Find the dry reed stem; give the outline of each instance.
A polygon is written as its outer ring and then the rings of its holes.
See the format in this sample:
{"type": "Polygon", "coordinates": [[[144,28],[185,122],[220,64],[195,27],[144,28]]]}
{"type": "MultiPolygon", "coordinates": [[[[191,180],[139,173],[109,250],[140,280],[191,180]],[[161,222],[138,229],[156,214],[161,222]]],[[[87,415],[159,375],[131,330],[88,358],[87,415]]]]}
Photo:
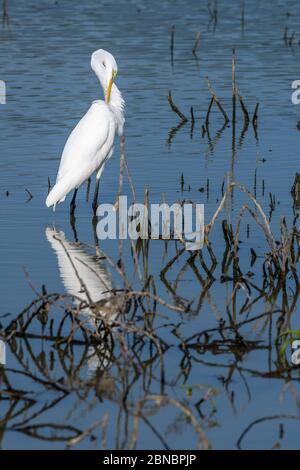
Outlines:
{"type": "Polygon", "coordinates": [[[223,116],[226,124],[227,123],[230,121],[230,120],[226,112],[222,106],[216,94],[212,88],[211,82],[210,81],[208,77],[206,77],[207,82],[208,84],[208,88],[211,94],[212,94],[213,100],[216,104],[223,116]]]}
{"type": "Polygon", "coordinates": [[[171,91],[169,91],[168,96],[168,101],[172,110],[179,116],[182,122],[188,122],[188,120],[185,115],[181,112],[174,102],[172,98],[171,91]]]}

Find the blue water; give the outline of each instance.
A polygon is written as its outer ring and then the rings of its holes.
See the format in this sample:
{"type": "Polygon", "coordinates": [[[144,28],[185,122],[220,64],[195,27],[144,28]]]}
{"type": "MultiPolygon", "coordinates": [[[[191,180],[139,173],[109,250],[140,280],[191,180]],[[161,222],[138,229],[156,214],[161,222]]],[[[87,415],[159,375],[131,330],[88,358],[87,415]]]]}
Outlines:
{"type": "MultiPolygon", "coordinates": [[[[126,101],[125,152],[138,200],[143,203],[145,187],[149,189],[150,201],[161,202],[164,198],[171,203],[184,198],[205,204],[205,221],[209,221],[222,197],[221,190],[223,181],[238,181],[254,192],[268,215],[269,211],[269,192],[276,195],[275,211],[272,215],[272,227],[277,237],[279,220],[284,215],[291,222],[293,215],[293,201],[290,191],[298,168],[300,107],[291,104],[292,82],[300,78],[298,32],[290,48],[283,40],[284,28],[288,26],[288,34],[299,31],[299,6],[296,1],[245,1],[245,26],[241,26],[241,1],[218,0],[218,24],[211,23],[206,1],[70,1],[10,1],[8,2],[9,22],[0,29],[0,79],[6,81],[7,103],[0,106],[1,157],[0,162],[0,203],[1,315],[11,313],[4,321],[9,321],[36,297],[30,284],[39,291],[43,283],[49,292],[65,292],[65,286],[60,274],[56,255],[45,235],[46,228],[54,226],[64,232],[67,240],[73,242],[73,233],[70,226],[68,200],[54,213],[45,207],[49,179],[54,182],[60,157],[66,138],[94,99],[102,98],[102,91],[90,68],[90,54],[101,47],[112,52],[118,63],[117,83],[126,101]],[[256,138],[251,123],[242,141],[243,117],[238,105],[235,147],[232,138],[232,125],[225,126],[212,148],[201,130],[210,98],[206,80],[207,75],[226,110],[231,116],[231,54],[236,47],[238,88],[251,115],[258,101],[260,105],[256,138]],[[196,119],[192,134],[190,121],[176,132],[168,144],[169,133],[180,122],[168,105],[167,96],[169,89],[179,108],[189,117],[192,105],[196,119]],[[197,31],[202,32],[196,58],[191,52],[197,31]],[[173,67],[170,54],[171,25],[175,25],[173,67]],[[182,173],[184,177],[184,192],[180,191],[182,173]],[[27,188],[34,198],[28,200],[27,188]]],[[[210,420],[201,423],[213,448],[234,448],[241,433],[253,421],[262,417],[285,414],[298,415],[295,397],[299,390],[298,380],[289,383],[284,380],[257,376],[255,371],[268,372],[276,359],[273,337],[270,349],[256,349],[238,358],[233,353],[215,354],[208,352],[198,357],[203,362],[194,362],[186,384],[182,378],[175,382],[182,354],[174,347],[166,353],[168,393],[194,405],[209,388],[213,386],[215,412],[210,420]],[[220,377],[226,377],[233,363],[237,363],[228,389],[220,377]],[[187,393],[186,387],[193,387],[192,397],[187,393]]],[[[126,426],[118,431],[116,424],[122,395],[119,382],[120,371],[113,366],[103,378],[104,400],[99,402],[92,388],[86,401],[72,393],[32,423],[64,423],[85,428],[108,413],[107,448],[128,447],[130,443],[126,426]]],[[[216,282],[196,315],[182,315],[162,309],[188,336],[200,330],[217,326],[216,312],[224,318],[232,286],[216,282]]],[[[196,438],[176,407],[167,406],[149,415],[149,420],[160,430],[171,448],[196,448],[196,438]]],[[[282,448],[298,448],[299,421],[282,419],[260,423],[251,430],[242,443],[244,448],[271,448],[278,439],[279,423],[284,423],[284,437],[280,441],[282,448]]],[[[25,412],[9,420],[2,438],[2,448],[62,448],[66,443],[37,439],[11,429],[16,423],[22,424],[25,412]]],[[[120,150],[117,142],[114,157],[107,163],[100,185],[100,202],[114,203],[118,189],[120,150]]],[[[81,187],[77,200],[76,227],[79,241],[93,245],[92,213],[91,202],[85,201],[86,187],[81,187]]],[[[160,270],[174,254],[173,244],[165,256],[162,240],[150,245],[149,272],[155,277],[160,295],[171,303],[173,298],[159,279],[160,270]]],[[[246,242],[239,255],[245,270],[250,269],[249,254],[251,246],[262,256],[267,249],[262,232],[248,219],[250,234],[246,241],[246,224],[242,226],[241,239],[246,242]]],[[[17,389],[35,390],[36,408],[54,398],[52,392],[8,370],[7,375],[17,389]]],[[[185,298],[197,300],[201,293],[201,286],[192,271],[187,268],[177,289],[185,298]]],[[[160,448],[163,444],[145,423],[140,423],[136,447],[141,448],[160,448]]],[[[26,362],[38,373],[29,356],[28,346],[17,340],[25,355],[24,364],[7,345],[7,368],[22,370],[26,362]]],[[[233,222],[246,198],[236,189],[222,216],[233,222]]],[[[246,337],[268,343],[268,328],[261,322],[253,330],[253,324],[246,326],[246,337]]],[[[210,116],[210,133],[213,140],[223,125],[223,118],[215,108],[210,116]]],[[[211,239],[217,257],[222,256],[224,244],[219,224],[213,232],[211,239]]],[[[35,356],[44,351],[47,363],[50,359],[51,347],[42,341],[29,340],[35,356]]],[[[101,250],[117,261],[118,241],[100,241],[101,250]]],[[[142,396],[141,379],[129,393],[132,407],[142,396]]],[[[129,244],[124,244],[126,266],[135,283],[129,244]]],[[[254,316],[262,313],[269,307],[260,299],[249,314],[254,316]]],[[[101,448],[101,442],[84,439],[78,448],[101,448]]],[[[292,327],[299,328],[297,304],[293,306],[292,327]]],[[[57,379],[64,373],[54,350],[57,379]]],[[[179,262],[168,275],[172,283],[181,267],[179,262]]],[[[8,403],[4,399],[0,402],[1,418],[6,414],[8,403]]],[[[115,286],[122,284],[116,273],[111,272],[115,286]]],[[[130,186],[126,180],[124,191],[130,196],[130,186]]],[[[150,393],[159,393],[156,382],[150,393]]],[[[133,420],[129,417],[129,428],[132,433],[133,420]]],[[[80,347],[75,356],[80,357],[80,347]]]]}

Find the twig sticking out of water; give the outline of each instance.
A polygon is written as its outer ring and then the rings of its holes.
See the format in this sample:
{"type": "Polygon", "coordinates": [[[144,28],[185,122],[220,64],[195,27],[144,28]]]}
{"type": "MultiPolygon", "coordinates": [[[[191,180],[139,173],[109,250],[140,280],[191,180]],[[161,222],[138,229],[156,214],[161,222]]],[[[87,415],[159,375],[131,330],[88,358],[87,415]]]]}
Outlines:
{"type": "Polygon", "coordinates": [[[217,0],[211,1],[213,0],[208,0],[208,5],[207,5],[210,16],[210,24],[212,21],[214,25],[214,29],[216,27],[218,20],[218,7],[217,0]]]}
{"type": "Polygon", "coordinates": [[[254,197],[256,197],[257,183],[257,169],[255,169],[254,174],[254,183],[253,187],[254,197]]]}
{"type": "Polygon", "coordinates": [[[246,1],[242,0],[241,15],[241,21],[242,31],[244,31],[245,27],[245,2],[246,1]]]}
{"type": "Polygon", "coordinates": [[[252,120],[252,123],[255,128],[257,127],[258,117],[259,102],[258,104],[257,102],[254,113],[252,120]]]}
{"type": "Polygon", "coordinates": [[[190,111],[192,124],[193,126],[195,122],[195,120],[193,108],[193,106],[191,106],[190,111]]]}
{"type": "Polygon", "coordinates": [[[207,178],[206,185],[207,200],[209,200],[209,196],[210,184],[209,178],[207,178]]]}
{"type": "Polygon", "coordinates": [[[295,37],[295,32],[294,30],[290,37],[289,38],[288,31],[288,27],[285,27],[283,38],[286,46],[292,47],[293,46],[293,42],[295,37]]]}
{"type": "Polygon", "coordinates": [[[293,41],[295,36],[295,32],[294,30],[290,38],[289,39],[288,45],[291,47],[292,47],[293,41]]]}
{"type": "Polygon", "coordinates": [[[200,41],[201,35],[202,34],[198,31],[196,34],[194,45],[192,51],[194,55],[196,55],[196,51],[198,47],[200,41]]]}
{"type": "Polygon", "coordinates": [[[209,127],[209,117],[212,106],[214,102],[214,97],[211,98],[211,99],[207,110],[205,124],[206,122],[206,131],[209,127]]]}
{"type": "Polygon", "coordinates": [[[190,135],[192,139],[193,136],[193,132],[195,123],[195,119],[193,107],[192,105],[190,109],[191,119],[191,128],[190,135]]]}
{"type": "Polygon", "coordinates": [[[233,49],[232,52],[232,123],[235,124],[236,120],[236,98],[237,94],[236,75],[236,56],[235,49],[233,49]]]}
{"type": "Polygon", "coordinates": [[[217,219],[225,204],[227,198],[232,192],[234,187],[239,188],[242,192],[246,193],[254,204],[256,208],[260,214],[262,221],[259,225],[261,226],[264,231],[267,240],[272,250],[276,251],[276,243],[266,216],[261,206],[258,202],[253,194],[244,186],[236,182],[232,182],[229,186],[222,199],[210,222],[206,225],[205,229],[206,237],[207,238],[213,227],[217,219]]]}
{"type": "Polygon", "coordinates": [[[288,46],[288,27],[285,27],[284,34],[283,38],[286,46],[288,46]]]}
{"type": "Polygon", "coordinates": [[[29,202],[33,197],[32,193],[27,189],[25,188],[26,193],[28,194],[28,198],[26,202],[29,202]]]}
{"type": "Polygon", "coordinates": [[[269,194],[269,199],[270,201],[269,206],[272,211],[274,211],[276,207],[276,198],[274,193],[273,195],[270,191],[269,194]]]}
{"type": "Polygon", "coordinates": [[[233,245],[234,240],[232,226],[228,224],[227,220],[223,220],[222,223],[223,236],[226,244],[228,247],[232,245],[233,245]]]}
{"type": "Polygon", "coordinates": [[[185,191],[184,190],[184,175],[182,172],[180,182],[181,192],[185,191]]]}
{"type": "Polygon", "coordinates": [[[173,67],[174,61],[174,44],[175,30],[175,26],[173,25],[171,29],[171,44],[170,48],[171,56],[171,64],[173,67]]]}
{"type": "Polygon", "coordinates": [[[212,95],[212,99],[209,106],[207,114],[206,119],[209,117],[209,113],[211,109],[213,102],[217,103],[216,104],[223,116],[226,124],[227,123],[230,121],[228,116],[221,104],[217,96],[213,90],[212,87],[211,83],[208,77],[206,77],[208,85],[208,88],[212,95]]]}
{"type": "Polygon", "coordinates": [[[7,0],[3,0],[3,8],[2,19],[3,27],[5,24],[9,24],[9,17],[8,13],[7,0]]]}
{"type": "Polygon", "coordinates": [[[181,112],[175,104],[172,98],[171,91],[169,91],[168,97],[168,101],[172,110],[179,116],[182,122],[188,122],[188,120],[185,115],[181,112]]]}
{"type": "Polygon", "coordinates": [[[225,181],[223,178],[223,180],[221,188],[221,192],[223,198],[224,195],[224,191],[225,181]]]}

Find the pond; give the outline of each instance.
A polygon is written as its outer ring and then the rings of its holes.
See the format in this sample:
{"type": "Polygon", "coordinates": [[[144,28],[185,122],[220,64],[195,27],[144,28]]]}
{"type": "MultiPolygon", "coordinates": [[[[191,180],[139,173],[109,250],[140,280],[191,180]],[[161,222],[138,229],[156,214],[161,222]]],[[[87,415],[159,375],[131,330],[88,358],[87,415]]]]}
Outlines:
{"type": "Polygon", "coordinates": [[[299,250],[298,189],[300,107],[292,104],[292,81],[300,79],[299,6],[295,0],[266,2],[230,0],[207,1],[185,0],[78,1],[64,0],[9,0],[0,33],[1,80],[6,84],[6,104],[0,104],[1,157],[0,161],[1,289],[0,443],[2,449],[131,449],[206,449],[295,449],[299,447],[299,368],[292,362],[291,343],[299,337],[298,294],[299,250]],[[118,63],[117,83],[126,101],[125,143],[122,152],[118,139],[113,158],[107,163],[101,179],[99,202],[114,204],[119,190],[120,158],[123,163],[123,193],[136,202],[173,203],[186,200],[204,205],[205,221],[208,225],[223,199],[222,209],[211,230],[202,251],[186,251],[181,241],[167,240],[98,240],[86,184],[78,192],[75,224],[70,224],[69,198],[53,212],[44,205],[49,183],[53,184],[64,144],[70,132],[95,99],[102,99],[102,90],[90,67],[90,54],[99,47],[111,51],[118,63]],[[232,70],[233,48],[236,62],[236,122],[232,122],[232,70]],[[213,91],[230,119],[227,123],[215,102],[205,122],[213,91]],[[168,104],[168,92],[188,121],[183,124],[168,104]],[[249,112],[249,123],[245,117],[238,94],[249,112]],[[198,31],[200,39],[193,54],[198,31]],[[257,120],[251,121],[257,108],[257,120]]]}

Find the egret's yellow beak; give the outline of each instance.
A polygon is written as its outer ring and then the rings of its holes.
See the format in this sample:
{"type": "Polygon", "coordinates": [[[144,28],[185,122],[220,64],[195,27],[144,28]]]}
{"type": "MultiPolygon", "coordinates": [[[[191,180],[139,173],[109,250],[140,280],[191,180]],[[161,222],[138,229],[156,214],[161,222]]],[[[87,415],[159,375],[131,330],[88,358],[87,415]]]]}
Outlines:
{"type": "Polygon", "coordinates": [[[114,70],[113,70],[111,79],[110,79],[107,90],[105,100],[107,104],[111,101],[110,100],[111,91],[113,83],[114,80],[116,75],[116,71],[114,70]]]}

